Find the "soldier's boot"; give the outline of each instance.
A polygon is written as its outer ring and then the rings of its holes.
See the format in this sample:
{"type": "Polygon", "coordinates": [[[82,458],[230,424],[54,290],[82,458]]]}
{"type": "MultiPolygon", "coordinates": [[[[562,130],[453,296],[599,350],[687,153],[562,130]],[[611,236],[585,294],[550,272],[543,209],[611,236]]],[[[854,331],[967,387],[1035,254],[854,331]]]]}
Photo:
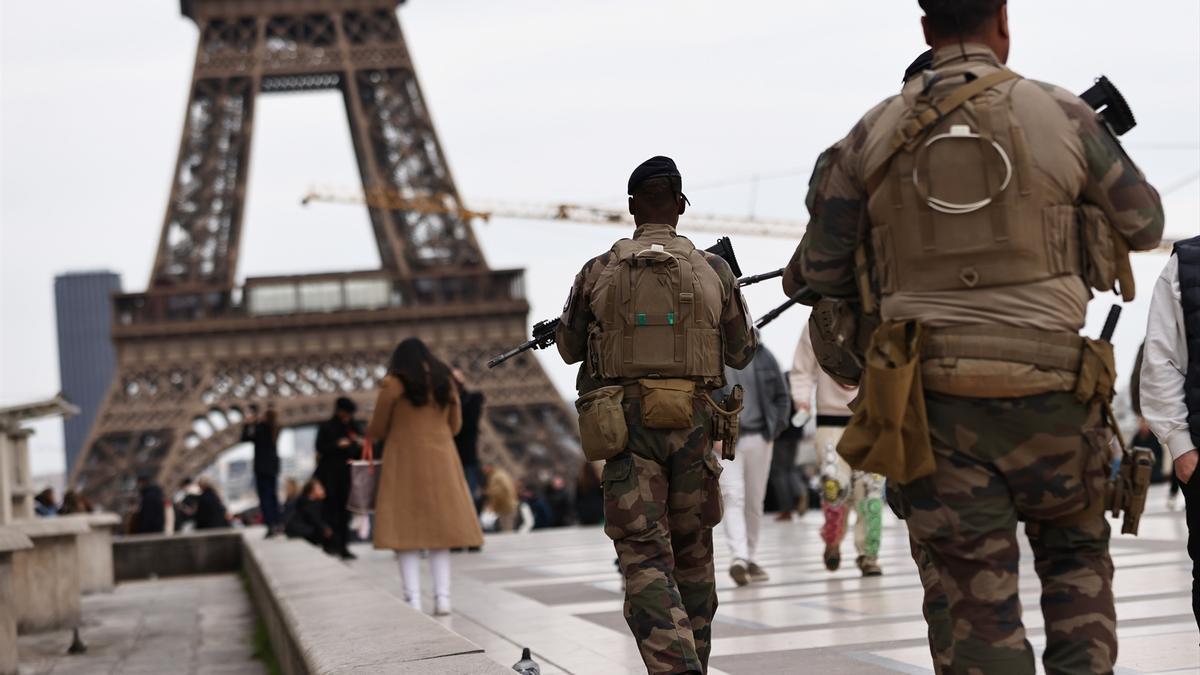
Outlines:
{"type": "Polygon", "coordinates": [[[863,577],[873,577],[882,576],[882,571],[875,557],[863,556],[858,556],[856,563],[861,572],[863,577]]]}

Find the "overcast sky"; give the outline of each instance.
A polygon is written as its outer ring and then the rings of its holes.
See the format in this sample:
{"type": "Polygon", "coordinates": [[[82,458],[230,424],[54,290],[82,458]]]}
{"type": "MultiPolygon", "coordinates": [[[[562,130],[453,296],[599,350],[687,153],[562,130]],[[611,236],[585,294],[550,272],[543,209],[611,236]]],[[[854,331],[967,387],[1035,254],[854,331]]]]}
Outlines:
{"type": "MultiPolygon", "coordinates": [[[[923,47],[916,0],[818,1],[718,0],[412,0],[399,13],[431,109],[463,198],[621,203],[629,170],[651,154],[676,158],[695,211],[803,219],[806,175],[819,151],[842,136],[866,109],[898,88],[901,71],[923,47]],[[745,177],[777,174],[752,189],[745,177]]],[[[145,289],[176,157],[198,31],[171,0],[3,0],[0,4],[0,346],[0,401],[51,395],[59,388],[52,286],[55,273],[100,268],[120,272],[127,292],[145,289]]],[[[1020,73],[1082,91],[1102,72],[1117,84],[1135,111],[1140,126],[1125,138],[1126,147],[1164,194],[1170,234],[1191,237],[1200,228],[1200,4],[1193,0],[1124,1],[1012,0],[1010,7],[1013,47],[1010,65],[1020,73]]],[[[373,268],[379,261],[364,210],[348,206],[299,207],[299,198],[311,184],[352,187],[359,182],[339,93],[262,96],[256,114],[239,275],[373,268]]],[[[492,267],[526,267],[534,320],[555,315],[578,266],[621,234],[608,228],[551,223],[492,222],[478,231],[492,267]]],[[[1150,286],[1166,258],[1149,254],[1136,259],[1140,298],[1125,314],[1116,340],[1124,374],[1142,335],[1150,286]]],[[[795,242],[742,238],[735,243],[748,274],[785,263],[795,242]]],[[[61,469],[61,425],[39,423],[33,443],[36,472],[61,469]]],[[[797,310],[766,330],[766,343],[786,363],[806,314],[797,310]]],[[[763,313],[783,299],[777,284],[764,284],[748,293],[753,311],[763,313]]],[[[551,352],[540,356],[561,391],[571,396],[572,371],[551,352]]],[[[1096,335],[1112,296],[1094,302],[1088,331],[1096,335]]],[[[706,246],[712,235],[697,234],[696,242],[706,246]]]]}

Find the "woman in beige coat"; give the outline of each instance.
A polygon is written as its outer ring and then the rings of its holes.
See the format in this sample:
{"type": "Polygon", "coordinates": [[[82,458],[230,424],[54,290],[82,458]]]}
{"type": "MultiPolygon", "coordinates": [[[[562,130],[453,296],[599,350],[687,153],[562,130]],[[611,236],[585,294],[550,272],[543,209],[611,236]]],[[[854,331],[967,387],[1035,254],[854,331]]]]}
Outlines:
{"type": "Polygon", "coordinates": [[[368,431],[370,438],[383,443],[384,454],[376,506],[374,547],[397,551],[407,603],[420,610],[420,552],[428,549],[435,589],[435,615],[450,614],[450,548],[481,546],[482,534],[453,440],[462,425],[459,397],[448,367],[436,358],[418,338],[408,338],[399,344],[392,357],[387,376],[383,379],[368,431]]]}

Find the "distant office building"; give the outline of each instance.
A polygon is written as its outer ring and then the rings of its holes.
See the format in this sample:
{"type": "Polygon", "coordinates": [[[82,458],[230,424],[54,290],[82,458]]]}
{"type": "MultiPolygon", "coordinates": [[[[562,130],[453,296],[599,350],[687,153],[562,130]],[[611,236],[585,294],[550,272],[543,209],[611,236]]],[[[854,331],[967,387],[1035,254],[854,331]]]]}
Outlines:
{"type": "Polygon", "coordinates": [[[66,471],[69,475],[79,455],[114,373],[115,355],[111,339],[112,295],[121,291],[120,276],[111,272],[99,271],[62,274],[55,278],[55,295],[61,388],[64,396],[81,410],[80,414],[64,421],[64,444],[66,471]]]}

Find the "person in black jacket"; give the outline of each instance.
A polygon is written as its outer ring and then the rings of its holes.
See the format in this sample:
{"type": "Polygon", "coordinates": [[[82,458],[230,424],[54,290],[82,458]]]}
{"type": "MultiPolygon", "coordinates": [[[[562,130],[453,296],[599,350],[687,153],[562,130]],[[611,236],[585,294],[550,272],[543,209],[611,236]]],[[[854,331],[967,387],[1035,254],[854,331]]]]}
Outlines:
{"type": "Polygon", "coordinates": [[[456,447],[472,499],[478,512],[482,503],[483,493],[482,471],[478,455],[478,439],[480,423],[485,402],[485,398],[482,392],[466,389],[464,372],[455,368],[452,372],[459,393],[462,412],[462,428],[455,438],[456,447]]]}
{"type": "Polygon", "coordinates": [[[315,477],[323,484],[326,495],[324,502],[325,520],[332,529],[332,537],[325,543],[326,549],[348,561],[357,558],[348,549],[350,515],[347,508],[350,486],[350,470],[347,461],[361,458],[363,435],[361,424],[353,418],[358,408],[350,398],[341,397],[337,399],[333,416],[319,427],[316,440],[317,462],[315,477]]]}
{"type": "Polygon", "coordinates": [[[267,528],[267,538],[279,533],[280,525],[278,494],[278,476],[280,469],[280,462],[277,449],[277,441],[280,429],[277,412],[269,407],[262,417],[258,417],[258,407],[252,404],[242,430],[241,441],[253,443],[254,451],[253,467],[257,494],[263,521],[267,528]]]}
{"type": "Polygon", "coordinates": [[[326,493],[320,481],[312,478],[304,486],[300,497],[296,499],[289,513],[284,527],[286,535],[290,538],[302,538],[317,546],[328,548],[327,544],[333,537],[333,530],[325,519],[325,505],[326,493]]]}
{"type": "Polygon", "coordinates": [[[133,517],[130,530],[132,534],[164,533],[165,527],[165,497],[161,488],[147,476],[140,476],[137,481],[139,493],[139,501],[137,510],[133,517]]]}
{"type": "Polygon", "coordinates": [[[225,528],[230,527],[230,522],[226,507],[211,481],[207,477],[202,477],[196,482],[202,491],[198,498],[195,519],[196,530],[225,528]]]}

